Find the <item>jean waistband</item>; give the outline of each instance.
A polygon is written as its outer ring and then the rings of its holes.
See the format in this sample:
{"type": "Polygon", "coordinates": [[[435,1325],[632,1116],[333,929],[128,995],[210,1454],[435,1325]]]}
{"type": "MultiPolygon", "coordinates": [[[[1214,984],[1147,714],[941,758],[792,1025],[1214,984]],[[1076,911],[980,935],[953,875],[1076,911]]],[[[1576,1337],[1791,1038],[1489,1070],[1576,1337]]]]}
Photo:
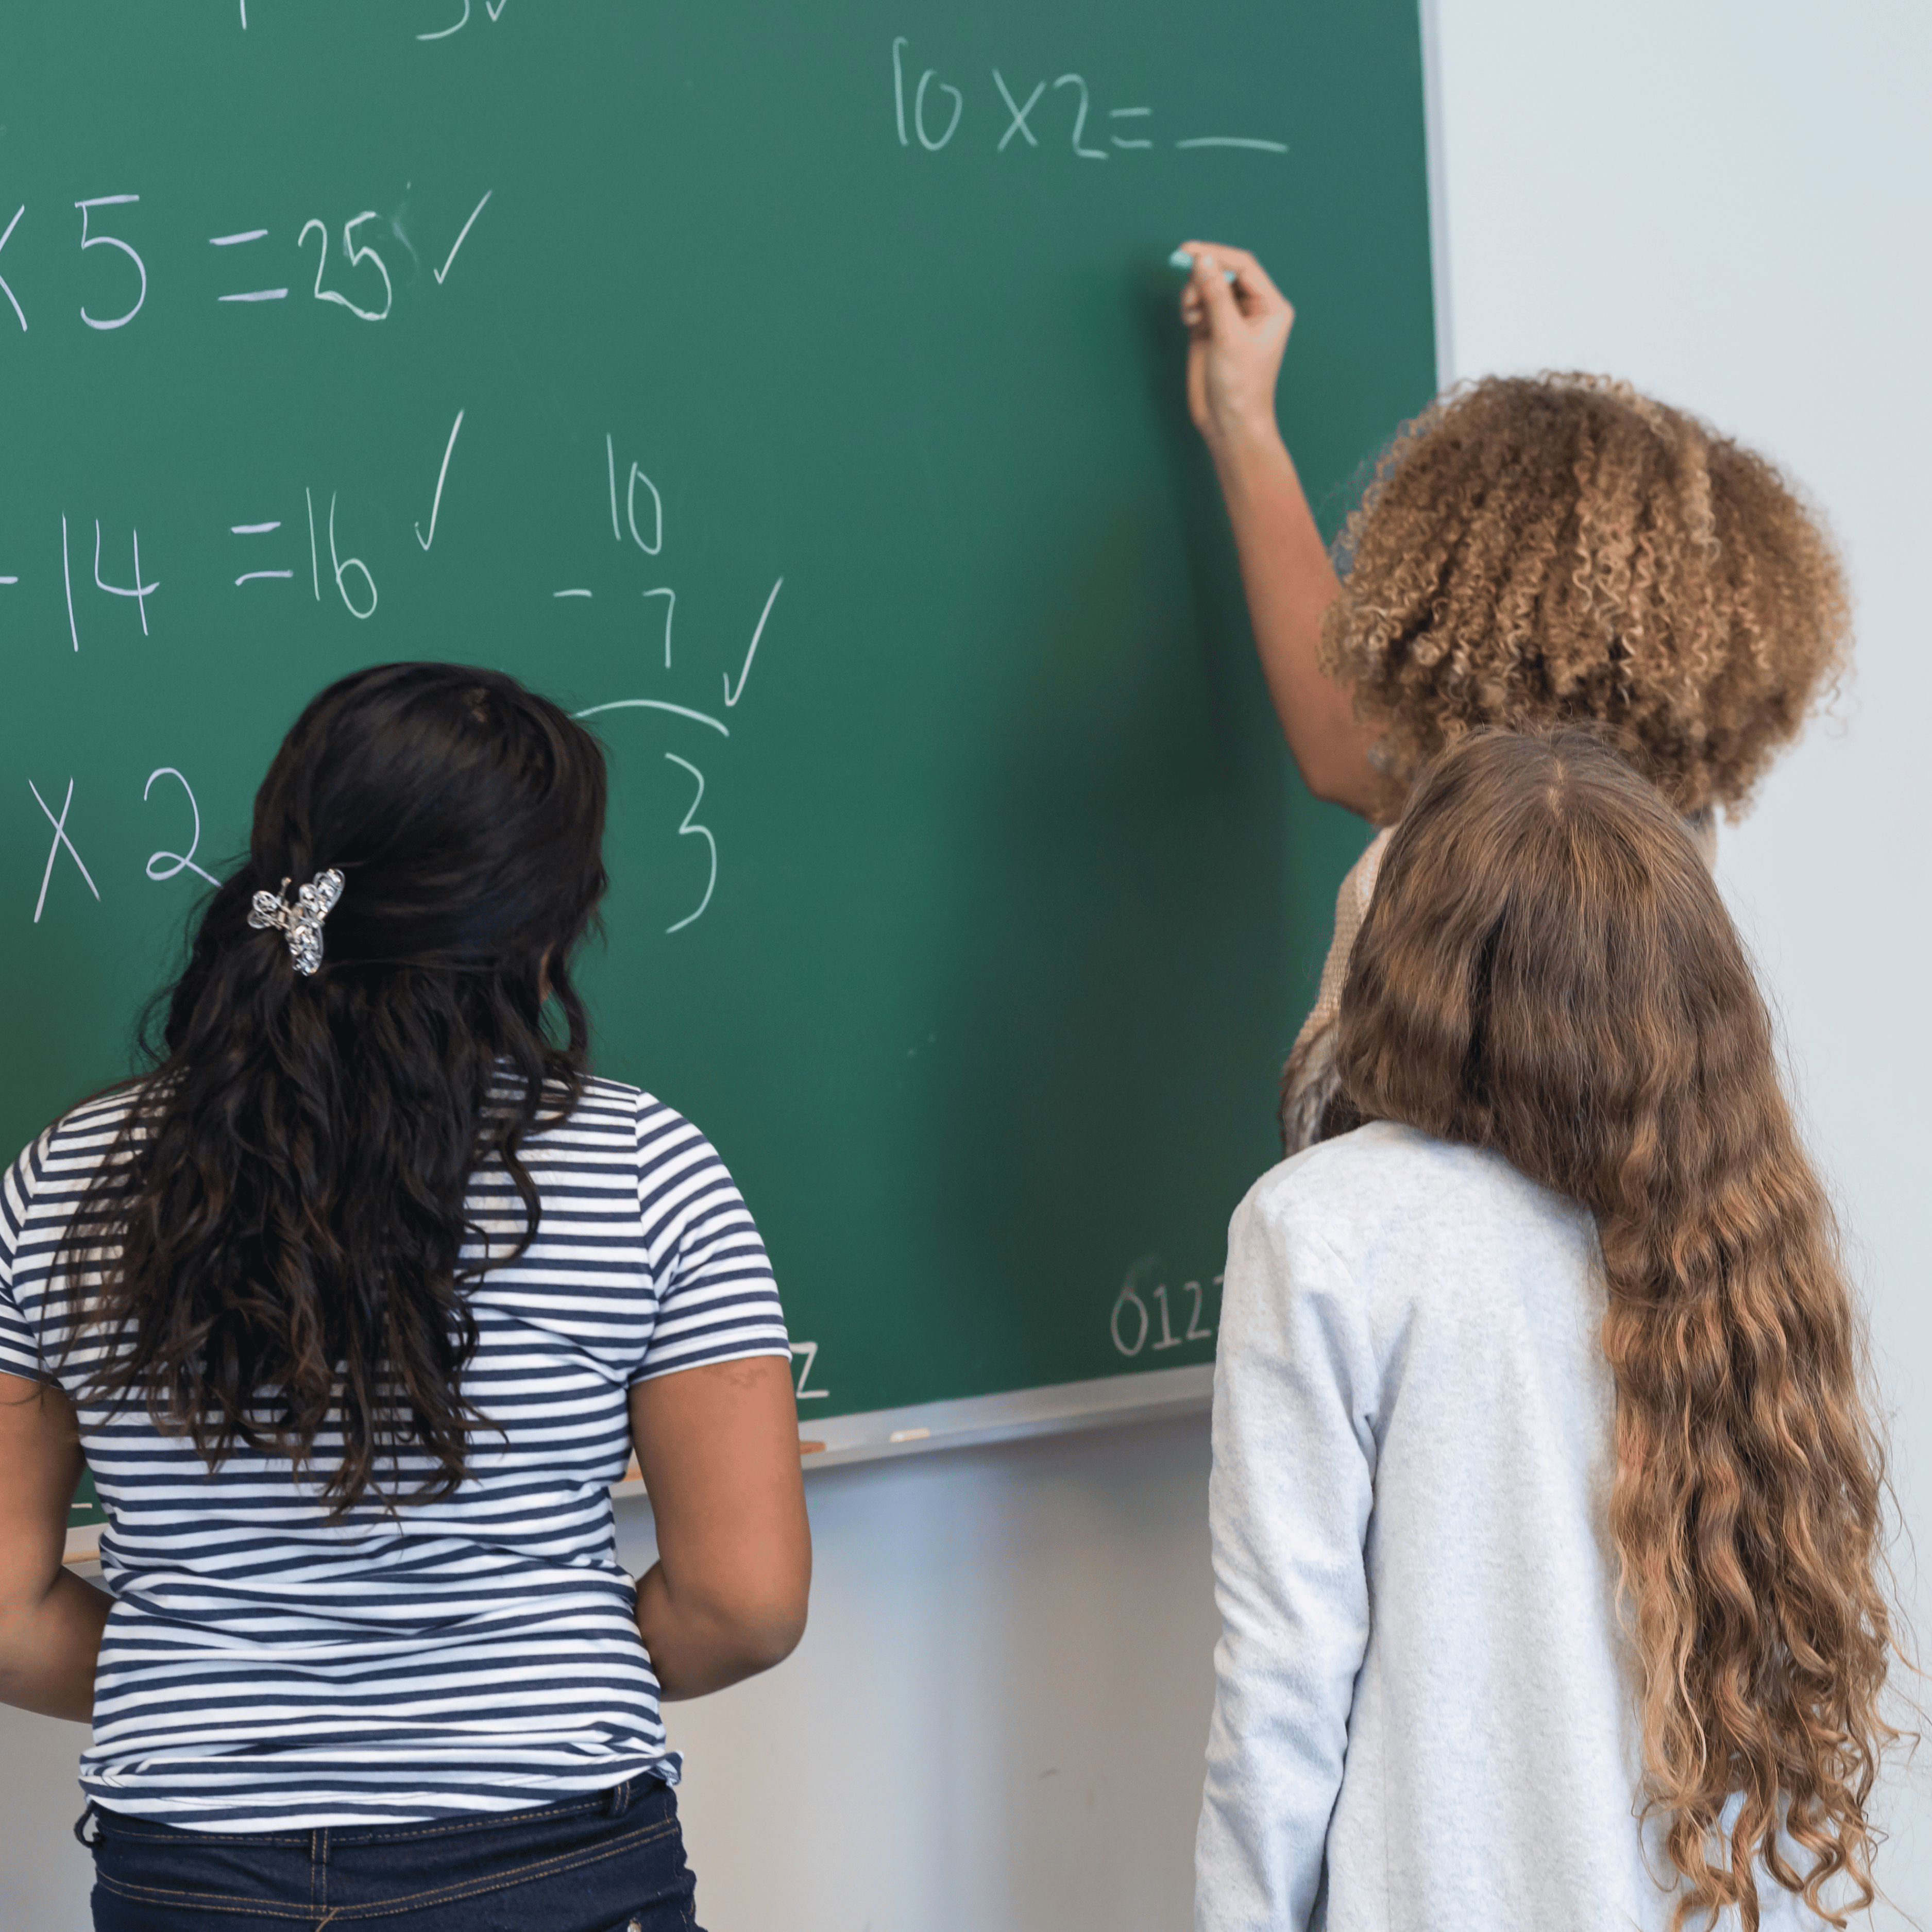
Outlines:
{"type": "MultiPolygon", "coordinates": [[[[614,1817],[623,1816],[634,1803],[665,1787],[664,1780],[646,1773],[597,1792],[572,1795],[538,1805],[500,1810],[453,1814],[427,1820],[382,1824],[341,1823],[326,1828],[336,1840],[379,1842],[391,1833],[418,1837],[442,1829],[453,1831],[526,1824],[547,1817],[600,1810],[614,1817]]],[[[309,1840],[308,1828],[244,1833],[200,1831],[165,1820],[120,1811],[90,1798],[73,1828],[76,1840],[91,1850],[102,1831],[116,1825],[196,1841],[225,1836],[263,1844],[309,1840]],[[93,1837],[87,1834],[90,1821],[96,1826],[93,1837]]]]}

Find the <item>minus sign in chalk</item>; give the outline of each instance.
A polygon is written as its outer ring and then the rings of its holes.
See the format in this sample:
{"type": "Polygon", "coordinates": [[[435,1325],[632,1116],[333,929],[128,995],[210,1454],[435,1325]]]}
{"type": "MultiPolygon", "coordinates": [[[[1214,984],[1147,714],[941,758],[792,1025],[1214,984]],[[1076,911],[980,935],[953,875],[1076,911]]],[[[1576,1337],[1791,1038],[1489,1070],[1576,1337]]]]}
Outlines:
{"type": "Polygon", "coordinates": [[[826,1451],[827,1445],[824,1442],[801,1439],[799,1444],[800,1454],[802,1456],[826,1451]]]}
{"type": "MultiPolygon", "coordinates": [[[[1194,257],[1190,252],[1184,249],[1176,248],[1168,258],[1168,266],[1185,273],[1191,273],[1194,266],[1194,257]]],[[[1230,284],[1238,282],[1238,272],[1229,269],[1223,271],[1225,278],[1230,284]]]]}
{"type": "Polygon", "coordinates": [[[19,580],[16,575],[0,576],[0,585],[10,586],[17,584],[19,580]]]}
{"type": "Polygon", "coordinates": [[[926,1427],[916,1427],[892,1431],[888,1438],[889,1442],[896,1444],[923,1439],[930,1437],[931,1430],[926,1427]]]}

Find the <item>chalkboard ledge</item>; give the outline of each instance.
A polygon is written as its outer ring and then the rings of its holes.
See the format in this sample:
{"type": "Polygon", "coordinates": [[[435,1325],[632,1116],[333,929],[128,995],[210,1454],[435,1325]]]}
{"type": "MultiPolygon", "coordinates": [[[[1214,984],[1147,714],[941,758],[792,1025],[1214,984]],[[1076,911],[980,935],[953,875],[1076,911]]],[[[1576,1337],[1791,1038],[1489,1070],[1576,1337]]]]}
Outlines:
{"type": "MultiPolygon", "coordinates": [[[[814,1424],[808,1411],[801,1420],[801,1440],[825,1445],[804,1456],[805,1471],[1106,1426],[1160,1420],[1208,1412],[1212,1399],[1213,1364],[1207,1364],[828,1418],[814,1424]]],[[[98,1575],[100,1524],[73,1527],[68,1533],[65,1561],[83,1576],[98,1575]]],[[[632,1475],[612,1487],[614,1498],[645,1497],[642,1479],[632,1475]]]]}
{"type": "MultiPolygon", "coordinates": [[[[1136,1424],[1208,1412],[1211,1402],[1214,1364],[1208,1363],[814,1420],[808,1407],[800,1411],[801,1440],[824,1445],[803,1456],[806,1473],[833,1466],[992,1444],[1096,1427],[1136,1424]]],[[[634,1478],[613,1487],[616,1497],[644,1495],[644,1484],[634,1478]]]]}

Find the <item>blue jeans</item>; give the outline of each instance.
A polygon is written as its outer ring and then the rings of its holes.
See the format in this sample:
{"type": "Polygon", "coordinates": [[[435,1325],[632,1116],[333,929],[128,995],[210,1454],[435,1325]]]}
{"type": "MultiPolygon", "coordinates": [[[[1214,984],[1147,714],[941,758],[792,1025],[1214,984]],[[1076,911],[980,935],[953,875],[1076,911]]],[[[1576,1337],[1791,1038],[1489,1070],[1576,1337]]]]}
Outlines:
{"type": "Polygon", "coordinates": [[[382,1932],[695,1932],[692,1876],[686,1862],[673,1792],[648,1778],[600,1793],[523,1810],[404,1825],[242,1834],[195,1832],[92,1805],[97,1882],[92,1897],[96,1932],[283,1932],[379,1922],[382,1932]]]}

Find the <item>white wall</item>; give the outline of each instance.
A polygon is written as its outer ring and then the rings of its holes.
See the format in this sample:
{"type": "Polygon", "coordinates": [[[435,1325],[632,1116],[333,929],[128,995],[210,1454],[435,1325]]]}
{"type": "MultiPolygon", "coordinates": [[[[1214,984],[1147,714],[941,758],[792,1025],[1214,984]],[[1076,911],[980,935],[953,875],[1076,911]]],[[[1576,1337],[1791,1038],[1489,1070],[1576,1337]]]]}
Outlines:
{"type": "MultiPolygon", "coordinates": [[[[1878,1370],[1893,1408],[1899,1490],[1906,1519],[1922,1537],[1932,1519],[1932,1421],[1924,1406],[1931,1337],[1923,1208],[1932,1168],[1932,1033],[1922,954],[1932,938],[1916,826],[1926,718],[1932,715],[1932,603],[1917,578],[1932,552],[1932,128],[1922,89],[1932,64],[1932,10],[1918,0],[1842,0],[1828,9],[1775,0],[1624,0],[1586,8],[1552,0],[1436,0],[1450,346],[1454,374],[1562,368],[1614,370],[1772,454],[1825,506],[1845,546],[1858,604],[1857,673],[1836,714],[1776,768],[1746,822],[1720,834],[1720,878],[1785,1019],[1792,1064],[1816,1152],[1835,1180],[1870,1306],[1878,1370]]],[[[1922,1920],[1932,1916],[1932,1814],[1922,1777],[1899,1811],[1880,1876],[1896,1903],[1922,1920]]]]}
{"type": "MultiPolygon", "coordinates": [[[[1913,579],[1932,542],[1932,390],[1922,366],[1932,334],[1932,125],[1918,96],[1932,63],[1932,11],[1919,0],[1844,0],[1828,11],[1772,0],[1438,0],[1448,342],[1456,373],[1558,366],[1614,370],[1770,451],[1826,504],[1846,544],[1860,602],[1859,670],[1840,716],[1778,768],[1754,817],[1724,839],[1722,874],[1782,1006],[1815,1137],[1860,1243],[1882,1374],[1894,1401],[1905,1508],[1922,1525],[1932,1491],[1919,1210],[1932,1144],[1922,1094],[1932,1083],[1912,781],[1932,680],[1927,598],[1913,579]]],[[[1204,1430],[1196,1424],[821,1473],[811,1486],[819,1570],[812,1629],[798,1658],[774,1677],[670,1714],[692,1761],[686,1816],[706,1922],[723,1932],[1150,1932],[1188,1924],[1189,1857],[1215,1630],[1206,1574],[1204,1430]]],[[[38,1932],[81,1932],[87,1862],[67,1838],[76,1729],[0,1712],[0,1918],[38,1932]]],[[[1908,1804],[1886,1882],[1915,1917],[1932,1912],[1932,1808],[1908,1804]]]]}

